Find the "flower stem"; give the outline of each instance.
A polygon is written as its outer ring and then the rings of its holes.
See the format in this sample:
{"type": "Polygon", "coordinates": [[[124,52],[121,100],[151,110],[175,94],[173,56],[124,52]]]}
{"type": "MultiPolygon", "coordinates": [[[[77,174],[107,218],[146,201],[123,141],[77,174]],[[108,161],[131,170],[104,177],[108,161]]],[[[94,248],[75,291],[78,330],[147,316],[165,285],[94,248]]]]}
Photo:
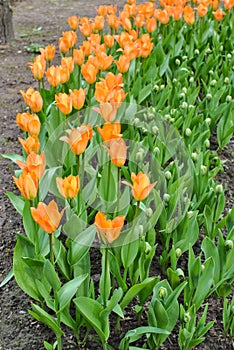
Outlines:
{"type": "Polygon", "coordinates": [[[104,259],[105,259],[104,266],[104,283],[103,300],[103,305],[105,309],[107,302],[107,290],[106,292],[107,287],[106,284],[107,280],[108,276],[107,278],[109,264],[108,263],[108,248],[109,247],[105,246],[104,259]]]}
{"type": "Polygon", "coordinates": [[[50,249],[50,260],[52,264],[53,265],[54,265],[54,261],[53,246],[53,233],[49,234],[50,249]]]}
{"type": "Polygon", "coordinates": [[[81,156],[77,155],[77,175],[79,175],[80,167],[80,157],[81,156]]]}
{"type": "Polygon", "coordinates": [[[107,185],[106,200],[107,204],[106,202],[106,209],[108,210],[109,195],[110,191],[109,193],[110,189],[110,183],[111,167],[111,161],[109,161],[108,164],[108,174],[107,185]]]}
{"type": "Polygon", "coordinates": [[[121,169],[122,168],[118,167],[117,183],[117,207],[116,211],[118,215],[119,209],[120,193],[121,181],[120,183],[121,177],[121,169]]]}
{"type": "Polygon", "coordinates": [[[130,240],[129,240],[127,253],[126,266],[124,272],[124,274],[123,279],[126,284],[126,281],[128,269],[129,260],[130,254],[131,242],[133,238],[134,232],[136,225],[139,208],[140,202],[139,200],[137,203],[135,214],[134,216],[132,228],[129,237],[130,235],[130,240]]]}

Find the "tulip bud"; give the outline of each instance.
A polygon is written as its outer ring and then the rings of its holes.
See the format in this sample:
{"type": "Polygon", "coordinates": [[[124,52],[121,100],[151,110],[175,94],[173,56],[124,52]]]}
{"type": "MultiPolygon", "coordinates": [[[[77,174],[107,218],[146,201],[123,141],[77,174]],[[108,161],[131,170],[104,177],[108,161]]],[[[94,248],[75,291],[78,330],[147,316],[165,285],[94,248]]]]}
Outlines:
{"type": "Polygon", "coordinates": [[[194,214],[194,212],[193,211],[189,211],[187,212],[188,218],[192,218],[194,214]]]}
{"type": "Polygon", "coordinates": [[[205,121],[209,126],[211,122],[211,118],[206,118],[205,121]]]}
{"type": "Polygon", "coordinates": [[[153,211],[150,207],[146,209],[146,213],[145,211],[147,217],[151,217],[153,213],[153,211]]]}
{"type": "Polygon", "coordinates": [[[213,70],[210,70],[209,73],[211,75],[215,74],[214,73],[213,70]]]}
{"type": "Polygon", "coordinates": [[[221,45],[219,49],[221,51],[223,51],[223,45],[221,45]]]}
{"type": "Polygon", "coordinates": [[[160,87],[161,91],[162,90],[165,88],[165,84],[161,84],[160,87]]]}
{"type": "Polygon", "coordinates": [[[170,200],[170,195],[166,193],[163,195],[163,201],[164,199],[165,203],[168,203],[170,200]]]}
{"type": "Polygon", "coordinates": [[[229,95],[227,95],[226,100],[226,102],[231,102],[232,101],[232,97],[229,95]]]}
{"type": "Polygon", "coordinates": [[[223,186],[220,184],[216,186],[216,194],[221,194],[223,191],[223,186]]]}
{"type": "Polygon", "coordinates": [[[210,83],[211,86],[215,86],[217,82],[214,78],[210,83]]]}
{"type": "Polygon", "coordinates": [[[185,98],[185,93],[181,92],[183,93],[180,93],[179,98],[181,99],[185,98]]]}
{"type": "Polygon", "coordinates": [[[227,250],[229,250],[233,249],[234,244],[232,240],[226,240],[225,242],[225,246],[227,250]]]}
{"type": "Polygon", "coordinates": [[[228,77],[225,77],[224,82],[225,84],[229,84],[230,81],[228,77]]]}
{"type": "Polygon", "coordinates": [[[135,156],[136,162],[142,162],[143,158],[144,158],[144,154],[143,156],[142,152],[138,151],[136,154],[136,158],[135,156]]]}
{"type": "Polygon", "coordinates": [[[139,118],[135,118],[133,122],[135,124],[133,125],[138,125],[140,121],[139,118]]]}
{"type": "Polygon", "coordinates": [[[174,77],[172,82],[175,83],[177,82],[177,79],[175,78],[174,77]]]}
{"type": "Polygon", "coordinates": [[[170,180],[172,175],[170,171],[166,171],[165,174],[166,179],[169,180],[170,180]]]}
{"type": "Polygon", "coordinates": [[[168,293],[166,288],[162,287],[160,287],[158,293],[159,298],[161,299],[165,299],[167,297],[168,293]]]}
{"type": "Polygon", "coordinates": [[[203,165],[201,167],[202,174],[205,175],[207,174],[207,167],[203,165]]]}
{"type": "Polygon", "coordinates": [[[182,250],[179,248],[178,247],[175,251],[177,259],[178,258],[182,255],[182,250]]]}
{"type": "Polygon", "coordinates": [[[200,51],[197,49],[195,49],[194,53],[195,55],[199,55],[200,51]]]}
{"type": "Polygon", "coordinates": [[[192,132],[190,128],[186,128],[186,130],[185,132],[186,136],[190,137],[188,136],[190,136],[192,132]]]}
{"type": "Polygon", "coordinates": [[[207,55],[208,54],[212,52],[212,50],[208,47],[206,50],[207,55]]]}
{"type": "Polygon", "coordinates": [[[181,58],[185,61],[186,61],[188,57],[188,56],[185,55],[181,58]]]}
{"type": "Polygon", "coordinates": [[[189,80],[190,83],[193,83],[194,81],[194,77],[190,77],[189,80]]]}
{"type": "Polygon", "coordinates": [[[152,127],[152,133],[155,135],[157,135],[159,131],[158,127],[155,125],[152,127]]]}
{"type": "Polygon", "coordinates": [[[212,98],[212,94],[208,93],[206,96],[206,97],[209,102],[212,98]]]}
{"type": "Polygon", "coordinates": [[[179,66],[181,62],[179,61],[181,60],[177,59],[176,58],[175,63],[178,67],[179,66]]]}
{"type": "Polygon", "coordinates": [[[156,154],[160,154],[160,149],[157,147],[154,148],[154,153],[156,154]]]}
{"type": "Polygon", "coordinates": [[[210,143],[209,139],[206,139],[205,142],[205,146],[206,148],[210,148],[210,143]]]}
{"type": "Polygon", "coordinates": [[[186,103],[185,100],[182,104],[182,108],[185,109],[188,107],[187,101],[186,103]]]}
{"type": "Polygon", "coordinates": [[[191,156],[192,156],[192,159],[193,161],[197,161],[197,153],[195,152],[193,152],[191,156]]]}
{"type": "Polygon", "coordinates": [[[145,242],[145,253],[146,255],[149,254],[152,249],[151,245],[147,242],[145,242]]]}
{"type": "Polygon", "coordinates": [[[187,323],[191,320],[191,316],[190,316],[189,312],[186,312],[184,315],[184,322],[187,323]]]}
{"type": "Polygon", "coordinates": [[[138,233],[140,237],[143,235],[144,231],[144,229],[143,225],[139,225],[138,228],[138,233]]]}
{"type": "Polygon", "coordinates": [[[159,86],[157,85],[155,85],[153,89],[156,91],[158,91],[159,90],[159,86]]]}
{"type": "Polygon", "coordinates": [[[201,266],[202,271],[206,270],[205,269],[205,265],[203,263],[201,266]]]}
{"type": "Polygon", "coordinates": [[[227,55],[227,59],[231,59],[232,57],[232,56],[229,52],[227,55]]]}
{"type": "Polygon", "coordinates": [[[182,90],[184,93],[185,95],[187,92],[187,88],[185,87],[183,87],[182,90]]]}

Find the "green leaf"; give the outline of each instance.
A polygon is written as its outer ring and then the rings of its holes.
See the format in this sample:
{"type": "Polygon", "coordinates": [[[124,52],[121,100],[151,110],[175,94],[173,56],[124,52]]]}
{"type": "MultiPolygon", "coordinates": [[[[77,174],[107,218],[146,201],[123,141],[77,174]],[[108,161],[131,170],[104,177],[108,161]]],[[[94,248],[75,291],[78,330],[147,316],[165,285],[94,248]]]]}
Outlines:
{"type": "Polygon", "coordinates": [[[119,289],[114,290],[113,294],[111,298],[108,302],[107,307],[100,313],[100,317],[103,318],[104,318],[108,317],[110,313],[111,313],[118,303],[122,297],[123,293],[123,290],[121,288],[117,288],[119,289]]]}
{"type": "Polygon", "coordinates": [[[70,279],[70,267],[67,260],[67,255],[68,253],[62,242],[56,237],[54,237],[53,251],[55,256],[56,262],[55,262],[58,266],[60,270],[64,277],[68,280],[70,279]]]}
{"type": "Polygon", "coordinates": [[[112,168],[112,163],[108,163],[110,162],[104,164],[103,169],[101,174],[101,178],[99,184],[98,189],[101,199],[105,202],[112,202],[116,201],[117,197],[116,179],[113,174],[112,169],[109,171],[109,166],[112,168]]]}
{"type": "Polygon", "coordinates": [[[7,284],[14,276],[13,268],[11,268],[7,275],[2,282],[1,281],[0,288],[1,288],[7,284]]]}
{"type": "Polygon", "coordinates": [[[46,260],[45,264],[44,265],[44,270],[43,272],[46,278],[50,284],[53,289],[54,292],[56,292],[60,289],[61,283],[57,273],[56,274],[55,268],[49,260],[46,260]]]}
{"type": "Polygon", "coordinates": [[[42,201],[44,200],[50,188],[51,183],[56,172],[61,167],[52,167],[54,168],[47,169],[44,174],[42,178],[40,179],[39,184],[39,200],[42,201]]]}
{"type": "Polygon", "coordinates": [[[156,61],[157,65],[162,65],[163,61],[164,63],[165,57],[165,53],[164,51],[161,43],[158,43],[156,46],[155,57],[156,55],[156,61]]]}
{"type": "Polygon", "coordinates": [[[78,310],[82,315],[90,326],[94,329],[99,336],[102,342],[105,343],[107,340],[109,336],[109,329],[108,320],[104,320],[100,318],[100,314],[103,310],[103,307],[95,300],[91,299],[87,297],[79,297],[73,300],[78,310]]]}
{"type": "Polygon", "coordinates": [[[76,294],[77,290],[79,287],[85,280],[88,276],[87,273],[86,275],[82,275],[75,278],[63,285],[61,289],[58,291],[59,309],[60,312],[68,305],[75,294],[76,294]]]}
{"type": "Polygon", "coordinates": [[[57,336],[61,336],[64,334],[54,318],[39,306],[33,303],[32,302],[32,307],[33,311],[30,310],[28,311],[30,315],[31,315],[37,320],[43,323],[49,327],[51,329],[52,329],[57,336]]]}
{"type": "Polygon", "coordinates": [[[33,219],[31,214],[30,205],[30,201],[28,200],[26,200],[23,212],[23,223],[25,231],[28,237],[32,242],[34,245],[36,242],[36,234],[37,236],[36,228],[36,224],[33,219]]]}
{"type": "Polygon", "coordinates": [[[21,197],[17,196],[11,192],[6,192],[6,195],[9,199],[14,207],[21,216],[23,216],[23,212],[25,203],[25,200],[21,197]]]}
{"type": "Polygon", "coordinates": [[[126,235],[121,251],[121,258],[125,269],[126,268],[127,268],[132,264],[136,257],[138,252],[139,246],[139,241],[137,238],[133,241],[128,243],[129,239],[128,235],[126,235]],[[127,244],[124,244],[126,240],[127,244]]]}
{"type": "Polygon", "coordinates": [[[10,160],[16,163],[17,160],[19,160],[23,162],[25,162],[25,158],[23,156],[16,154],[1,154],[2,157],[10,160]]]}
{"type": "Polygon", "coordinates": [[[133,329],[127,332],[124,338],[129,338],[130,343],[131,342],[134,342],[141,338],[143,336],[141,335],[150,334],[161,334],[168,335],[170,334],[167,330],[156,327],[144,326],[133,329]]]}
{"type": "Polygon", "coordinates": [[[193,302],[196,306],[196,310],[198,310],[208,294],[211,286],[213,282],[214,270],[214,261],[212,257],[210,257],[205,261],[204,265],[204,269],[198,281],[197,289],[196,290],[193,298],[193,302]]]}
{"type": "Polygon", "coordinates": [[[141,89],[140,90],[138,96],[138,104],[140,104],[144,102],[151,93],[152,91],[152,84],[149,84],[145,86],[141,89]]]}
{"type": "Polygon", "coordinates": [[[205,254],[205,258],[207,259],[211,257],[213,258],[214,262],[214,282],[215,284],[219,282],[220,278],[220,271],[221,273],[220,266],[220,260],[218,250],[214,243],[209,237],[205,237],[203,241],[202,242],[201,248],[205,254]]]}

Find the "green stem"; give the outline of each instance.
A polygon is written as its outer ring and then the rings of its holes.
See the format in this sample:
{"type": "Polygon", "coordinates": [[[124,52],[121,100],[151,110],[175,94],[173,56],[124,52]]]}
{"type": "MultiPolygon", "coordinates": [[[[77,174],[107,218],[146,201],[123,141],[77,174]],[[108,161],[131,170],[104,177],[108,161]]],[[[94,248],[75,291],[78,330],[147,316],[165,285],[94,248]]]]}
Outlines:
{"type": "Polygon", "coordinates": [[[107,185],[106,200],[107,204],[106,202],[106,210],[108,211],[109,194],[110,186],[110,182],[111,166],[111,161],[109,161],[108,166],[108,176],[107,185]]]}
{"type": "Polygon", "coordinates": [[[50,260],[52,264],[53,265],[54,265],[54,261],[53,246],[53,233],[49,234],[50,249],[50,260]]]}
{"type": "Polygon", "coordinates": [[[39,79],[38,81],[38,89],[39,93],[41,89],[41,83],[39,79]]]}
{"type": "Polygon", "coordinates": [[[138,201],[137,204],[135,213],[133,221],[133,223],[131,231],[129,235],[130,239],[129,240],[127,253],[126,266],[124,272],[124,274],[123,279],[125,283],[126,283],[128,268],[129,267],[128,265],[130,254],[131,243],[133,238],[134,232],[136,225],[138,213],[139,209],[140,201],[138,201]]]}
{"type": "Polygon", "coordinates": [[[58,350],[62,350],[62,337],[61,336],[57,336],[57,348],[58,350]]]}
{"type": "Polygon", "coordinates": [[[108,248],[107,246],[103,249],[105,249],[104,257],[105,261],[104,266],[104,283],[103,300],[103,304],[104,308],[106,308],[107,300],[107,298],[106,283],[108,276],[107,278],[108,270],[108,248]]]}
{"type": "Polygon", "coordinates": [[[80,166],[80,157],[81,156],[77,155],[77,173],[79,176],[80,166]]]}
{"type": "Polygon", "coordinates": [[[79,65],[77,66],[78,70],[78,89],[80,89],[80,80],[81,70],[79,65]]]}
{"type": "Polygon", "coordinates": [[[116,211],[118,215],[119,209],[120,193],[121,181],[120,181],[121,179],[121,169],[122,168],[118,167],[117,183],[117,207],[116,211]]]}
{"type": "Polygon", "coordinates": [[[80,187],[83,188],[84,177],[85,161],[85,153],[82,154],[81,170],[81,176],[80,183],[80,187]]]}

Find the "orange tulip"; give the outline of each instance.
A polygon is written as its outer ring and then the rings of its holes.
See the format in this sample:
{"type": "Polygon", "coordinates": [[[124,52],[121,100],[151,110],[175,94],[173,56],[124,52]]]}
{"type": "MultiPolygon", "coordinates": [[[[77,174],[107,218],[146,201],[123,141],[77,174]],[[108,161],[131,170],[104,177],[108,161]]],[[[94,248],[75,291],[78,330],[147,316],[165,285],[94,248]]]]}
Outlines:
{"type": "Polygon", "coordinates": [[[77,36],[76,32],[72,31],[65,31],[67,32],[63,32],[62,37],[65,41],[67,46],[69,49],[75,46],[75,45],[77,41],[77,36]]]}
{"type": "Polygon", "coordinates": [[[114,5],[111,5],[107,6],[107,12],[109,15],[114,14],[118,13],[117,12],[117,5],[113,6],[114,5]]]}
{"type": "Polygon", "coordinates": [[[65,65],[60,65],[59,68],[59,82],[62,84],[64,84],[69,80],[70,76],[69,68],[65,65]]]}
{"type": "Polygon", "coordinates": [[[113,122],[116,117],[117,110],[119,106],[117,105],[119,104],[112,103],[106,102],[108,103],[100,103],[100,108],[96,107],[93,107],[93,111],[94,110],[101,115],[105,122],[113,122]]]}
{"type": "Polygon", "coordinates": [[[212,12],[214,16],[217,21],[221,21],[225,15],[225,11],[224,13],[220,7],[217,11],[213,12],[212,12]]]}
{"type": "Polygon", "coordinates": [[[119,60],[114,62],[116,63],[118,70],[122,73],[126,73],[128,70],[130,65],[130,61],[129,57],[125,55],[121,55],[120,57],[119,55],[119,60]]]}
{"type": "Polygon", "coordinates": [[[147,30],[149,33],[153,33],[156,29],[157,25],[156,27],[156,20],[153,16],[152,18],[148,18],[146,21],[145,25],[147,30]]]}
{"type": "Polygon", "coordinates": [[[31,213],[34,220],[46,233],[50,234],[57,230],[58,227],[64,212],[65,208],[60,212],[59,213],[58,207],[55,201],[53,199],[47,206],[45,203],[39,202],[39,203],[37,208],[31,207],[31,213]]]}
{"type": "Polygon", "coordinates": [[[15,183],[22,195],[24,197],[29,200],[30,200],[34,199],[37,195],[38,189],[38,179],[35,173],[29,173],[25,171],[18,177],[20,178],[13,177],[15,183]]]}
{"type": "Polygon", "coordinates": [[[79,29],[80,27],[80,31],[83,35],[83,36],[87,38],[88,37],[89,37],[92,31],[92,26],[90,22],[86,22],[84,23],[81,25],[80,25],[79,29]]]}
{"type": "Polygon", "coordinates": [[[115,14],[111,14],[107,16],[107,19],[108,25],[111,29],[116,30],[118,29],[120,25],[120,21],[117,18],[115,14]]]}
{"type": "Polygon", "coordinates": [[[103,30],[104,26],[104,17],[102,16],[97,16],[94,18],[94,22],[92,23],[92,27],[93,31],[98,31],[103,30]]]}
{"type": "Polygon", "coordinates": [[[96,59],[97,57],[97,63],[98,69],[100,69],[102,71],[109,70],[110,67],[113,61],[113,56],[109,55],[109,56],[104,53],[100,53],[102,54],[97,54],[96,59]]]}
{"type": "Polygon", "coordinates": [[[105,147],[106,150],[109,154],[111,158],[112,163],[116,166],[118,167],[122,167],[125,163],[127,154],[127,149],[125,141],[122,139],[111,139],[109,143],[109,148],[107,147],[105,147]]]}
{"type": "Polygon", "coordinates": [[[68,40],[65,38],[61,37],[60,39],[59,37],[58,45],[59,49],[62,54],[64,54],[68,53],[69,49],[69,47],[68,40]]]}
{"type": "Polygon", "coordinates": [[[92,50],[91,44],[88,40],[84,40],[86,41],[83,41],[83,43],[80,47],[80,48],[83,52],[85,57],[87,57],[91,54],[92,50]]]}
{"type": "Polygon", "coordinates": [[[46,72],[46,76],[48,81],[51,86],[56,87],[60,84],[60,67],[58,66],[52,66],[48,68],[46,72]]]}
{"type": "Polygon", "coordinates": [[[126,16],[125,18],[124,16],[121,20],[121,24],[124,30],[129,31],[132,29],[132,25],[130,19],[126,16]]]}
{"type": "Polygon", "coordinates": [[[35,79],[40,80],[43,78],[45,71],[46,66],[46,62],[44,56],[42,55],[38,55],[34,60],[34,62],[29,62],[30,67],[33,75],[35,79]]]}
{"type": "Polygon", "coordinates": [[[128,94],[124,92],[123,89],[116,89],[112,91],[109,95],[109,99],[110,103],[116,103],[118,105],[122,103],[126,97],[127,95],[128,94]]]}
{"type": "Polygon", "coordinates": [[[156,19],[157,20],[161,23],[163,24],[167,24],[169,21],[169,16],[167,12],[167,11],[159,9],[155,10],[155,11],[154,15],[156,19]]]}
{"type": "Polygon", "coordinates": [[[20,128],[22,130],[29,133],[31,135],[39,135],[40,131],[40,125],[41,127],[40,121],[37,115],[35,114],[31,114],[28,112],[24,113],[18,113],[16,117],[16,122],[17,124],[20,128]]]}
{"type": "Polygon", "coordinates": [[[40,48],[40,51],[41,53],[44,57],[46,61],[51,62],[53,59],[55,54],[56,48],[57,47],[49,45],[44,48],[40,48]]]}
{"type": "Polygon", "coordinates": [[[87,83],[92,84],[96,81],[96,77],[98,73],[98,68],[89,62],[87,62],[81,66],[81,73],[84,78],[85,79],[87,83]]]}
{"type": "Polygon", "coordinates": [[[107,220],[105,215],[101,212],[98,212],[95,217],[95,221],[94,223],[97,233],[98,236],[105,244],[107,240],[110,244],[111,243],[119,237],[122,228],[124,224],[124,216],[118,216],[112,220],[107,220]]]}
{"type": "Polygon", "coordinates": [[[66,130],[70,137],[64,136],[59,139],[69,144],[71,150],[74,154],[78,155],[82,154],[85,150],[88,144],[88,141],[91,140],[92,136],[92,128],[91,124],[87,124],[89,125],[83,125],[72,130],[66,130]]]}
{"type": "Polygon", "coordinates": [[[26,104],[30,107],[31,111],[36,113],[40,111],[42,111],[41,110],[43,106],[43,100],[39,92],[34,90],[33,88],[29,88],[26,92],[26,93],[21,90],[20,91],[20,92],[23,97],[26,104]]]}
{"type": "Polygon", "coordinates": [[[141,172],[140,171],[137,175],[134,173],[131,174],[131,179],[133,183],[133,185],[132,185],[125,181],[122,182],[132,188],[132,193],[134,197],[137,201],[141,201],[147,198],[149,194],[156,184],[158,182],[155,182],[151,184],[147,175],[141,172]]]}
{"type": "Polygon", "coordinates": [[[26,163],[23,162],[18,160],[16,162],[19,167],[24,171],[32,174],[33,172],[37,177],[39,179],[44,175],[46,164],[46,160],[44,152],[41,153],[41,155],[36,154],[35,152],[32,152],[27,156],[26,163]]]}
{"type": "Polygon", "coordinates": [[[80,188],[80,182],[78,174],[77,176],[69,175],[69,176],[63,179],[58,177],[56,179],[57,189],[58,187],[59,192],[63,197],[71,199],[77,196],[80,188]]]}
{"type": "Polygon", "coordinates": [[[79,25],[79,17],[75,16],[70,16],[68,19],[68,23],[72,30],[75,31],[78,29],[79,25]]]}
{"type": "Polygon", "coordinates": [[[231,9],[234,5],[234,1],[232,0],[224,0],[224,8],[227,10],[231,10],[231,9]]]}
{"type": "Polygon", "coordinates": [[[116,122],[112,124],[108,122],[106,122],[101,129],[100,126],[97,126],[97,130],[99,133],[103,141],[108,144],[110,140],[115,139],[119,139],[122,137],[121,130],[121,126],[120,122],[116,122]]]}
{"type": "Polygon", "coordinates": [[[103,5],[105,6],[102,5],[97,8],[96,9],[97,14],[100,16],[101,16],[105,17],[107,13],[107,6],[103,5]]]}
{"type": "Polygon", "coordinates": [[[55,95],[55,98],[56,104],[58,108],[63,114],[67,115],[71,113],[72,109],[72,100],[71,96],[70,96],[65,93],[60,93],[57,95],[55,95]]]}
{"type": "Polygon", "coordinates": [[[72,98],[72,104],[75,109],[79,110],[84,106],[86,95],[86,89],[81,88],[78,90],[69,90],[71,98],[72,98]]]}
{"type": "Polygon", "coordinates": [[[142,28],[145,22],[145,18],[143,14],[137,14],[137,15],[134,20],[135,22],[136,27],[138,28],[142,28]]]}
{"type": "Polygon", "coordinates": [[[28,154],[32,152],[38,153],[40,150],[40,143],[38,137],[39,136],[33,135],[31,136],[30,136],[25,140],[19,137],[18,139],[26,153],[28,154]]]}
{"type": "Polygon", "coordinates": [[[205,6],[201,4],[197,7],[197,12],[199,16],[199,17],[203,17],[207,14],[208,10],[209,9],[205,6]]]}
{"type": "Polygon", "coordinates": [[[73,73],[74,66],[74,62],[73,57],[64,57],[61,59],[61,63],[62,67],[66,67],[71,75],[72,71],[73,73]]]}
{"type": "Polygon", "coordinates": [[[114,37],[112,35],[108,34],[106,35],[104,35],[104,42],[106,46],[110,48],[113,47],[114,43],[114,37]]]}
{"type": "Polygon", "coordinates": [[[85,55],[84,56],[84,51],[81,49],[74,49],[73,52],[73,56],[74,62],[75,64],[80,66],[81,65],[83,64],[85,55]]]}
{"type": "Polygon", "coordinates": [[[184,18],[185,22],[189,24],[189,25],[193,25],[195,21],[195,16],[193,8],[190,6],[186,6],[184,9],[184,18]]]}

